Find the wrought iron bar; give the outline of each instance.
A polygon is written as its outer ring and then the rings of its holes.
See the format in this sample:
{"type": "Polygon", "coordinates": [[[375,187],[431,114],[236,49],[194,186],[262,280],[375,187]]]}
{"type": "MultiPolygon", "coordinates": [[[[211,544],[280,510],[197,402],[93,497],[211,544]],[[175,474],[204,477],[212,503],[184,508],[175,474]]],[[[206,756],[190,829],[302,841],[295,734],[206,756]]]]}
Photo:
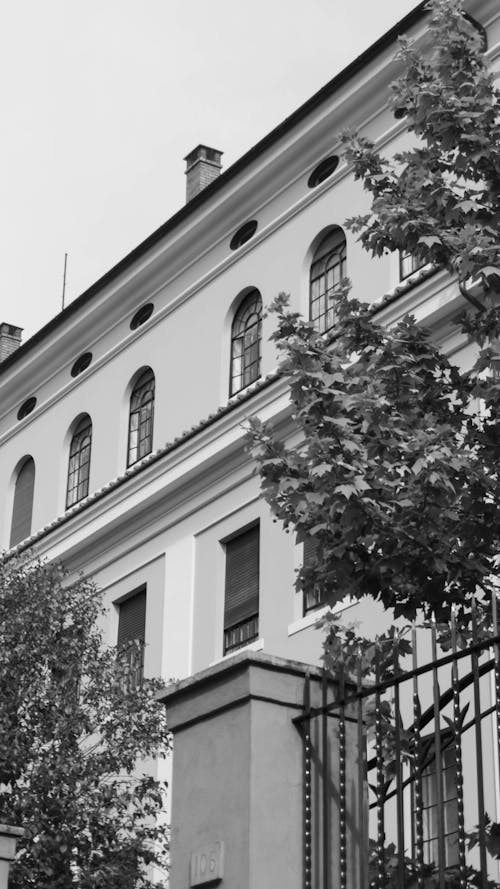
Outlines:
{"type": "Polygon", "coordinates": [[[431,623],[431,635],[433,668],[432,672],[433,680],[434,735],[435,762],[436,768],[437,821],[438,835],[438,863],[439,889],[445,889],[445,868],[446,864],[445,857],[444,824],[443,793],[443,775],[441,753],[440,702],[440,693],[438,677],[437,660],[437,642],[436,623],[433,616],[431,623]]]}
{"type": "MultiPolygon", "coordinates": [[[[433,719],[434,711],[433,705],[421,715],[418,728],[421,730],[433,719]]],[[[441,694],[440,701],[440,709],[443,710],[453,699],[453,693],[451,688],[441,694]]],[[[460,693],[473,683],[473,676],[470,672],[467,676],[461,678],[458,685],[460,693]]],[[[486,675],[494,666],[494,660],[482,663],[479,667],[479,673],[480,677],[486,675]]],[[[376,767],[376,761],[374,756],[367,763],[368,772],[376,767]]],[[[462,727],[462,734],[475,723],[473,719],[462,727]]],[[[492,712],[490,708],[481,713],[481,718],[488,716],[492,712]]],[[[408,681],[412,678],[413,672],[409,672],[406,677],[408,681]]],[[[424,761],[424,767],[428,764],[424,761]]],[[[373,687],[373,694],[376,688],[373,687]]],[[[391,794],[385,798],[390,798],[391,794]]],[[[468,650],[467,654],[471,654],[468,650]]]]}
{"type": "MultiPolygon", "coordinates": [[[[461,735],[463,736],[467,730],[475,726],[475,717],[469,721],[463,723],[461,730],[461,735]]],[[[482,712],[481,719],[483,719],[493,714],[496,710],[496,706],[494,705],[482,712]]],[[[426,758],[425,755],[422,759],[422,769],[435,760],[432,753],[426,758]]],[[[396,789],[385,793],[385,801],[387,802],[396,796],[396,789]]],[[[413,784],[413,777],[410,776],[403,781],[403,789],[413,784]]],[[[369,771],[371,771],[376,763],[373,757],[369,764],[369,771]]],[[[373,809],[376,804],[371,804],[369,808],[373,809]]],[[[415,731],[415,726],[411,725],[411,730],[415,731]]]]}
{"type": "Polygon", "coordinates": [[[328,686],[326,674],[323,674],[322,681],[322,701],[323,707],[322,718],[322,752],[323,758],[322,781],[322,817],[323,855],[323,883],[324,889],[330,889],[330,836],[329,813],[329,777],[330,773],[329,766],[328,743],[328,715],[326,710],[328,693],[328,686]]]}
{"type": "Polygon", "coordinates": [[[377,866],[376,889],[385,889],[385,840],[384,807],[385,786],[383,760],[381,703],[380,682],[380,651],[377,651],[376,662],[375,720],[375,737],[377,772],[376,780],[377,812],[377,866]]]}
{"type": "MultiPolygon", "coordinates": [[[[495,698],[496,720],[496,739],[497,747],[498,773],[500,776],[500,646],[497,641],[494,645],[495,681],[495,698]]],[[[492,613],[493,631],[496,636],[498,632],[498,612],[496,591],[492,593],[492,613]]]]}
{"type": "Polygon", "coordinates": [[[431,851],[438,843],[438,855],[434,854],[439,889],[447,886],[449,866],[446,826],[448,776],[448,756],[453,750],[457,792],[452,796],[457,826],[451,828],[451,835],[457,840],[458,858],[453,873],[458,889],[467,888],[464,768],[462,757],[462,735],[474,726],[479,822],[478,839],[482,889],[488,885],[482,751],[482,720],[496,711],[498,752],[500,756],[500,636],[497,632],[497,603],[492,599],[493,635],[479,641],[479,623],[474,609],[472,643],[465,651],[458,651],[458,634],[455,610],[451,622],[451,655],[437,659],[437,625],[431,625],[432,661],[419,667],[417,662],[416,629],[412,629],[413,668],[402,674],[394,651],[395,676],[381,682],[382,665],[381,652],[377,646],[375,662],[375,683],[364,687],[361,658],[354,682],[347,680],[343,664],[339,674],[338,695],[333,703],[330,699],[327,676],[323,680],[320,706],[311,707],[311,687],[309,676],[304,684],[304,706],[301,716],[294,719],[303,741],[303,809],[304,889],[312,889],[313,880],[323,889],[332,889],[332,826],[330,788],[329,718],[336,712],[338,723],[339,881],[337,889],[346,889],[350,878],[348,872],[347,821],[350,816],[356,826],[355,809],[348,808],[346,773],[347,751],[352,740],[358,745],[358,784],[353,802],[357,799],[359,834],[359,855],[355,867],[360,886],[365,889],[368,879],[368,858],[364,844],[368,836],[366,782],[370,765],[376,769],[375,801],[369,808],[376,808],[376,877],[373,884],[379,889],[386,889],[386,837],[388,800],[395,797],[397,820],[390,819],[391,831],[398,844],[396,863],[398,886],[402,889],[406,877],[405,842],[411,830],[415,868],[412,884],[417,889],[425,888],[427,840],[431,851]],[[409,777],[402,774],[401,761],[405,750],[400,710],[405,692],[401,688],[401,682],[408,682],[413,694],[409,777]],[[393,690],[396,722],[387,728],[393,733],[396,764],[393,785],[386,773],[385,732],[385,692],[393,690]],[[322,796],[318,801],[318,812],[313,811],[313,770],[315,762],[313,719],[321,714],[318,752],[322,750],[322,796]],[[435,800],[429,800],[438,828],[425,835],[424,778],[428,771],[436,774],[435,800]],[[375,704],[375,757],[366,762],[365,699],[369,696],[375,704]],[[482,714],[480,680],[490,670],[496,684],[496,701],[482,714]],[[432,704],[422,713],[420,675],[432,677],[432,704]],[[313,829],[319,831],[320,819],[323,838],[321,846],[323,861],[314,859],[313,829]],[[409,784],[412,788],[412,821],[404,825],[406,789],[409,784]],[[422,731],[432,718],[434,722],[432,741],[427,750],[422,740],[422,731]],[[466,676],[459,674],[459,660],[470,655],[472,667],[466,676]],[[474,717],[466,722],[466,709],[461,711],[466,688],[468,707],[474,705],[474,717]],[[441,727],[442,713],[449,706],[451,711],[445,736],[441,727]],[[451,665],[449,685],[438,672],[446,663],[451,665]],[[480,654],[489,655],[489,659],[479,662],[480,654]],[[441,695],[440,684],[447,684],[447,689],[441,695]],[[348,724],[351,733],[346,737],[348,724]]]}
{"type": "Polygon", "coordinates": [[[487,873],[484,792],[482,751],[482,737],[480,693],[478,655],[474,646],[477,642],[477,613],[475,599],[472,603],[472,630],[473,650],[471,656],[471,661],[473,677],[474,708],[475,726],[477,792],[478,816],[479,853],[480,857],[481,885],[483,889],[487,889],[488,880],[487,873]]]}
{"type": "MultiPolygon", "coordinates": [[[[462,765],[461,732],[463,728],[461,721],[459,680],[457,663],[455,659],[451,666],[451,684],[453,695],[453,731],[455,759],[457,806],[459,889],[466,889],[467,885],[465,850],[464,798],[463,791],[463,772],[462,765]]],[[[457,650],[457,640],[455,606],[452,604],[451,625],[452,652],[456,654],[457,650]]]]}
{"type": "Polygon", "coordinates": [[[310,723],[311,712],[310,699],[310,676],[306,673],[304,684],[304,711],[308,718],[302,729],[303,739],[303,883],[304,889],[311,889],[312,883],[312,786],[311,771],[312,757],[310,723]]]}
{"type": "Polygon", "coordinates": [[[412,628],[412,656],[413,678],[413,753],[412,770],[414,782],[414,826],[415,846],[414,855],[417,866],[417,889],[425,889],[423,847],[424,838],[423,833],[423,806],[422,783],[422,755],[420,733],[421,708],[419,694],[417,668],[417,640],[415,624],[412,628]]]}
{"type": "Polygon", "coordinates": [[[347,889],[347,851],[346,844],[347,840],[346,821],[346,753],[345,730],[345,708],[343,703],[345,695],[345,669],[342,662],[340,666],[339,689],[340,703],[339,718],[339,829],[339,851],[340,889],[347,889]]]}
{"type": "MultiPolygon", "coordinates": [[[[438,659],[435,663],[423,665],[417,668],[416,674],[420,676],[431,671],[434,667],[439,668],[451,664],[454,659],[458,661],[471,655],[475,651],[479,653],[490,648],[496,644],[500,644],[500,635],[495,635],[486,640],[470,645],[464,651],[458,651],[455,658],[452,654],[438,659]]],[[[344,705],[357,701],[358,697],[367,698],[374,694],[377,686],[381,692],[411,679],[414,671],[406,671],[399,675],[364,688],[358,695],[357,691],[353,694],[344,698],[344,705]]],[[[302,713],[293,719],[294,724],[298,724],[309,718],[322,713],[322,707],[311,708],[310,717],[302,713]]],[[[328,713],[333,713],[338,706],[337,701],[332,701],[327,707],[328,713]]],[[[482,665],[483,671],[486,672],[493,662],[493,658],[491,661],[482,665]]],[[[452,701],[451,691],[446,702],[452,701]]],[[[446,693],[441,696],[443,701],[446,697],[446,693]]]]}
{"type": "MultiPolygon", "coordinates": [[[[395,763],[396,777],[397,821],[397,835],[398,847],[397,851],[398,865],[398,879],[399,889],[405,889],[406,885],[405,872],[404,849],[405,844],[404,839],[404,819],[402,777],[401,755],[402,751],[401,744],[400,719],[400,702],[399,685],[396,685],[394,691],[395,751],[396,759],[395,763]]],[[[397,645],[395,642],[393,649],[393,653],[394,675],[398,674],[399,668],[397,645]]]]}
{"type": "MultiPolygon", "coordinates": [[[[357,713],[357,736],[358,758],[358,813],[359,835],[359,883],[360,889],[365,889],[366,873],[365,860],[368,854],[368,845],[367,841],[368,835],[367,826],[365,822],[365,796],[366,774],[365,739],[363,719],[363,699],[358,696],[357,713]]],[[[361,654],[359,654],[357,668],[357,688],[358,694],[362,689],[362,661],[361,654]]]]}

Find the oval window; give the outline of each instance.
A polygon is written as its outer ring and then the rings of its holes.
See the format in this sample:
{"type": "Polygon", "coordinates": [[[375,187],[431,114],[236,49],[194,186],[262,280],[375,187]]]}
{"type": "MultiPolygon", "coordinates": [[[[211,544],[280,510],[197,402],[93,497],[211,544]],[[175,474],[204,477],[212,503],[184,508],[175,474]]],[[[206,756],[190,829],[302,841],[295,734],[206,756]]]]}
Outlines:
{"type": "Polygon", "coordinates": [[[17,415],[17,419],[20,420],[24,418],[31,413],[34,409],[36,405],[37,401],[36,397],[32,396],[25,401],[23,403],[19,409],[17,415]]]}
{"type": "Polygon", "coordinates": [[[314,188],[329,177],[336,169],[339,163],[339,157],[335,155],[331,155],[323,160],[320,164],[317,165],[309,177],[307,184],[309,188],[314,188]]]}
{"type": "Polygon", "coordinates": [[[256,220],[250,220],[240,227],[233,236],[230,242],[230,250],[236,250],[253,237],[257,228],[258,224],[256,220]]]}
{"type": "Polygon", "coordinates": [[[137,310],[132,319],[130,323],[130,329],[135,330],[149,319],[154,311],[154,307],[153,303],[147,303],[137,310]]]}
{"type": "Polygon", "coordinates": [[[91,362],[93,357],[91,352],[84,352],[75,362],[71,370],[71,376],[75,377],[87,369],[91,362]]]}

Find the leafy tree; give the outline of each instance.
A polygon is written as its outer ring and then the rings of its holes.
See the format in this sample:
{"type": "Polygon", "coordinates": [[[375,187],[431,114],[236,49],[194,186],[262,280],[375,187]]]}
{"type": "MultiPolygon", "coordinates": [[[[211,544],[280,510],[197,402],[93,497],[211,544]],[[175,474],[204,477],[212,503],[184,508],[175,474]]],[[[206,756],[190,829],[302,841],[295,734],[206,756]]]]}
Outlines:
{"type": "Polygon", "coordinates": [[[7,561],[0,565],[0,821],[22,826],[26,832],[10,877],[11,889],[70,889],[151,887],[146,871],[149,864],[165,865],[166,845],[165,828],[157,821],[165,800],[163,783],[135,770],[142,760],[166,756],[169,746],[164,709],[155,699],[159,682],[147,680],[137,684],[115,649],[104,646],[98,622],[103,612],[102,601],[93,584],[83,579],[71,584],[61,566],[7,561]]]}
{"type": "MultiPolygon", "coordinates": [[[[325,666],[358,678],[390,675],[399,657],[412,651],[404,621],[436,619],[442,644],[448,645],[452,610],[459,644],[464,647],[471,635],[472,613],[479,633],[491,628],[491,597],[496,594],[495,574],[500,550],[500,382],[495,369],[500,357],[500,97],[484,59],[484,32],[464,13],[462,0],[430,0],[429,36],[423,51],[402,39],[398,56],[403,72],[391,88],[393,110],[414,136],[412,148],[385,159],[373,142],[354,133],[342,135],[347,162],[372,198],[371,212],[345,222],[374,256],[398,250],[449,274],[463,298],[462,331],[477,344],[477,360],[471,371],[459,372],[411,315],[389,329],[377,324],[375,308],[349,297],[349,281],[342,282],[335,295],[335,327],[328,335],[319,335],[312,325],[288,308],[288,297],[281,293],[270,307],[278,319],[273,338],[280,356],[280,371],[289,381],[293,418],[300,434],[298,444],[288,448],[271,426],[251,421],[248,446],[257,463],[263,492],[277,519],[296,531],[298,541],[314,540],[314,558],[298,571],[297,586],[302,592],[317,588],[322,600],[334,606],[348,596],[357,601],[367,596],[382,603],[388,614],[389,630],[371,641],[331,615],[325,619],[325,666]]],[[[395,716],[387,701],[383,729],[387,768],[396,756],[392,739],[395,716]]],[[[488,824],[488,849],[496,857],[499,824],[488,824]]],[[[387,849],[389,885],[398,885],[393,849],[387,849]]],[[[408,885],[414,885],[418,868],[409,858],[405,864],[408,885]]],[[[470,868],[467,885],[479,885],[480,874],[470,868]]],[[[432,865],[424,875],[428,886],[435,884],[432,865]]],[[[449,874],[450,887],[457,875],[449,874]]]]}
{"type": "Polygon", "coordinates": [[[483,57],[483,36],[463,14],[461,0],[431,0],[430,51],[421,55],[404,39],[400,48],[403,73],[392,87],[394,109],[405,111],[407,129],[416,135],[414,147],[387,160],[372,142],[355,134],[344,134],[345,152],[355,175],[373,197],[371,213],[347,222],[374,256],[399,249],[452,274],[464,296],[463,330],[478,343],[478,360],[471,372],[460,373],[410,315],[388,330],[377,324],[373,308],[349,297],[349,283],[344,281],[335,296],[336,325],[329,338],[318,334],[311,324],[289,310],[283,293],[273,303],[278,323],[273,338],[281,356],[280,367],[289,380],[294,419],[301,433],[302,445],[288,449],[269,427],[252,422],[250,448],[258,464],[264,493],[277,517],[297,531],[299,541],[311,536],[316,544],[316,562],[300,570],[297,583],[302,590],[318,585],[330,605],[349,595],[357,600],[368,594],[397,616],[413,619],[418,611],[447,623],[454,603],[460,624],[468,621],[472,599],[486,606],[493,590],[492,570],[500,545],[500,490],[499,463],[500,383],[486,371],[495,362],[500,321],[500,158],[497,148],[500,132],[500,94],[494,87],[483,57]]]}

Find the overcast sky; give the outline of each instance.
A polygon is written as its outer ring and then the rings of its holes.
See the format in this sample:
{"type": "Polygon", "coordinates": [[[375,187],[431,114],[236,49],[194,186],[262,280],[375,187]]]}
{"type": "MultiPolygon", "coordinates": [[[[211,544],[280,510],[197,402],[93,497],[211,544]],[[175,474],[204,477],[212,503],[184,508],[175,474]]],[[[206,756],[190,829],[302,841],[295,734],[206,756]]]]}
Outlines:
{"type": "Polygon", "coordinates": [[[0,236],[1,254],[0,320],[24,327],[24,340],[60,311],[64,254],[69,253],[66,302],[71,301],[184,204],[185,191],[184,156],[201,141],[224,151],[223,166],[227,167],[416,5],[416,0],[217,0],[42,0],[4,0],[0,40],[0,88],[3,125],[0,140],[0,236]]]}

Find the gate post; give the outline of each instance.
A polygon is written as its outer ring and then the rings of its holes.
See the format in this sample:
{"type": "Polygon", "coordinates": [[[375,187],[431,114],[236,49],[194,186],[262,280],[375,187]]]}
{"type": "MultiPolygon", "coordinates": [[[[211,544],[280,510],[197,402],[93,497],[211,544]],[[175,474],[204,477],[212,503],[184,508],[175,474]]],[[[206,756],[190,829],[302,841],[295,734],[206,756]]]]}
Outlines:
{"type": "MultiPolygon", "coordinates": [[[[172,685],[161,696],[167,708],[167,718],[174,737],[172,790],[170,889],[187,889],[220,885],[229,889],[303,889],[304,776],[303,771],[303,740],[292,719],[303,712],[305,680],[309,676],[312,707],[322,703],[322,671],[304,664],[253,652],[242,652],[194,676],[172,685]]],[[[329,717],[329,760],[331,767],[326,780],[330,808],[329,825],[334,834],[338,829],[338,721],[329,717]]],[[[320,865],[313,869],[313,887],[336,886],[331,877],[338,867],[338,844],[334,839],[331,850],[331,872],[324,882],[320,865]]],[[[348,886],[356,888],[351,878],[348,886]]]]}
{"type": "Polygon", "coordinates": [[[24,832],[23,829],[10,826],[4,824],[0,824],[0,889],[7,889],[8,885],[8,879],[10,866],[10,862],[15,858],[16,846],[18,838],[22,837],[24,832]]]}

